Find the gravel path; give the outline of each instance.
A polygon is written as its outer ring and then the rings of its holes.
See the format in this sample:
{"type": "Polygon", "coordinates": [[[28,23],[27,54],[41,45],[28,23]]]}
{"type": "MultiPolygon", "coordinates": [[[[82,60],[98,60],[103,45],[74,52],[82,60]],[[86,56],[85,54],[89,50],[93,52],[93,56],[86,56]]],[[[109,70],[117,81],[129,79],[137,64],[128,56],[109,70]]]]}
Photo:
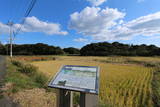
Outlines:
{"type": "MultiPolygon", "coordinates": [[[[0,97],[2,95],[2,91],[1,88],[2,88],[4,84],[4,80],[6,72],[6,57],[2,56],[0,56],[0,97]]],[[[3,98],[0,98],[0,107],[21,107],[19,105],[12,102],[9,97],[5,96],[1,97],[3,98]]]]}

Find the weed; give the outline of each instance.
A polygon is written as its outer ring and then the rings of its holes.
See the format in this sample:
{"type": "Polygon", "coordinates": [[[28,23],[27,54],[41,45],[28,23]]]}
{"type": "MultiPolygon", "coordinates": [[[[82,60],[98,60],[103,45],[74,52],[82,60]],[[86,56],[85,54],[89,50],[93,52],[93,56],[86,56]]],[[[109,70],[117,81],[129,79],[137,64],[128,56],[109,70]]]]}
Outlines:
{"type": "Polygon", "coordinates": [[[30,75],[35,74],[33,73],[37,72],[37,67],[34,66],[29,64],[26,64],[18,68],[18,72],[19,71],[22,73],[26,73],[24,74],[30,75]]]}
{"type": "Polygon", "coordinates": [[[21,65],[23,64],[19,61],[15,60],[11,60],[11,63],[16,66],[19,67],[23,66],[21,65]]]}

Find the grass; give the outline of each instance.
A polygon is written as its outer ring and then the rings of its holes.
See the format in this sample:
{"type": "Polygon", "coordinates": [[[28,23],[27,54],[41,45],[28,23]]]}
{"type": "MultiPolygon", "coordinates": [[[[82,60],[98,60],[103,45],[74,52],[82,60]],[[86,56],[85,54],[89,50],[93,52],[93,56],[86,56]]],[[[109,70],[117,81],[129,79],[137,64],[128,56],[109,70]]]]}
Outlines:
{"type": "Polygon", "coordinates": [[[47,86],[48,82],[47,79],[48,79],[43,73],[39,72],[38,73],[38,69],[32,65],[27,63],[23,63],[18,61],[12,61],[8,60],[7,74],[5,80],[5,86],[3,89],[5,95],[7,95],[12,98],[12,100],[16,103],[20,104],[20,106],[25,107],[55,107],[56,105],[55,101],[56,101],[55,97],[55,93],[52,92],[56,90],[54,90],[48,89],[47,86]]]}
{"type": "Polygon", "coordinates": [[[56,60],[57,56],[48,56],[50,55],[46,56],[43,55],[39,56],[14,56],[14,58],[12,59],[23,61],[43,61],[52,60],[56,60]]]}
{"type": "Polygon", "coordinates": [[[154,67],[146,65],[145,64],[150,62],[153,63],[159,63],[160,59],[152,58],[147,58],[139,57],[141,58],[133,57],[80,57],[76,56],[72,57],[66,56],[68,57],[65,56],[61,57],[57,57],[57,60],[51,61],[44,61],[32,62],[32,64],[38,67],[40,71],[50,78],[52,78],[62,65],[80,65],[95,66],[99,66],[101,70],[100,73],[100,92],[99,96],[100,102],[100,106],[105,107],[153,107],[153,103],[152,96],[153,95],[152,90],[152,80],[154,72],[154,67]],[[128,59],[129,61],[133,60],[133,62],[129,64],[128,59]],[[145,63],[138,63],[140,62],[147,62],[145,63]]]}
{"type": "MultiPolygon", "coordinates": [[[[24,104],[21,105],[24,105],[32,102],[32,105],[37,104],[37,107],[42,106],[40,102],[38,106],[37,100],[42,100],[47,103],[51,94],[48,95],[48,93],[38,89],[37,88],[45,89],[45,91],[49,81],[53,77],[62,65],[77,65],[100,66],[100,91],[99,95],[100,107],[159,107],[160,105],[160,76],[159,68],[156,67],[160,65],[160,57],[119,57],[115,56],[109,57],[93,57],[71,56],[17,56],[12,59],[19,60],[8,64],[8,69],[6,79],[5,78],[6,83],[11,83],[10,89],[6,91],[9,93],[14,93],[16,101],[24,104]],[[43,98],[34,97],[39,93],[43,98]],[[18,61],[28,61],[22,63],[18,61]],[[27,99],[30,95],[32,99],[27,99]],[[33,99],[37,99],[34,103],[33,99]],[[35,92],[36,89],[40,92],[35,92]],[[47,96],[46,98],[45,94],[49,96],[47,96]],[[34,93],[34,96],[31,95],[34,93]]],[[[77,104],[79,95],[76,94],[74,103],[77,104]]],[[[45,103],[44,102],[44,106],[51,107],[45,103]]],[[[52,106],[53,106],[53,102],[49,101],[52,106]]],[[[30,104],[26,106],[31,106],[30,104]]]]}
{"type": "Polygon", "coordinates": [[[19,62],[18,66],[17,63],[12,64],[10,61],[8,64],[7,74],[5,80],[6,83],[10,83],[12,84],[12,88],[11,88],[7,91],[15,93],[16,92],[17,92],[21,90],[28,89],[38,88],[42,88],[45,83],[47,79],[43,74],[36,71],[36,68],[31,65],[23,65],[23,64],[19,62]],[[31,72],[28,72],[29,71],[31,72]]]}

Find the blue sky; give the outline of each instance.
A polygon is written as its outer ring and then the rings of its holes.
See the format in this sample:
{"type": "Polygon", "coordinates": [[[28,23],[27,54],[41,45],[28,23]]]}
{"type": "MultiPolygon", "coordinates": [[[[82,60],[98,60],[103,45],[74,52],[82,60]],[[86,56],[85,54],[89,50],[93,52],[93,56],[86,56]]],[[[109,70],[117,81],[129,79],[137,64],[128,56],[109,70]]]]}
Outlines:
{"type": "MultiPolygon", "coordinates": [[[[75,47],[79,48],[89,43],[94,42],[100,42],[106,41],[111,42],[118,41],[123,43],[132,44],[154,44],[160,47],[160,10],[159,3],[160,5],[160,0],[38,0],[30,15],[26,18],[26,22],[23,26],[22,31],[15,37],[14,43],[20,44],[35,43],[39,43],[39,42],[62,47],[62,48],[69,47],[75,47]]],[[[8,20],[12,20],[15,24],[13,27],[14,32],[20,26],[19,23],[22,19],[24,15],[25,10],[27,9],[28,5],[31,0],[1,0],[0,7],[0,41],[3,43],[7,43],[8,39],[8,27],[6,24],[8,20]]]]}

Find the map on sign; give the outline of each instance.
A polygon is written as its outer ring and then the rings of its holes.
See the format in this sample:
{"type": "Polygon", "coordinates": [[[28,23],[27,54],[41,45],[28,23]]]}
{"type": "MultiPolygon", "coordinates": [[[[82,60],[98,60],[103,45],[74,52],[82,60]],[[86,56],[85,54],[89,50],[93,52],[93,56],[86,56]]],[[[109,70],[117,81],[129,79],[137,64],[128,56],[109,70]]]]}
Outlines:
{"type": "Polygon", "coordinates": [[[49,87],[65,89],[77,91],[83,92],[90,93],[98,94],[98,84],[99,74],[98,67],[92,66],[80,66],[70,65],[66,65],[61,68],[61,69],[52,81],[50,82],[49,87]]]}

